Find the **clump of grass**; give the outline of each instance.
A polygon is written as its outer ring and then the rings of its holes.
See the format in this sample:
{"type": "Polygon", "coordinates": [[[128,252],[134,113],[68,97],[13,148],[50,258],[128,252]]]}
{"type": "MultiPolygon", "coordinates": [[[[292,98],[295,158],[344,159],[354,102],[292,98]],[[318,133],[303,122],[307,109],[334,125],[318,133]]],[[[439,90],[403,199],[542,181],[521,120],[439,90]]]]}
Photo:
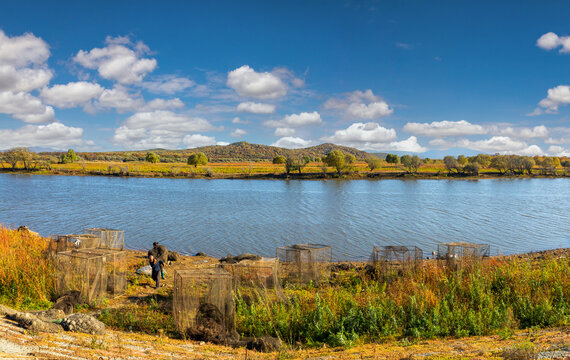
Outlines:
{"type": "Polygon", "coordinates": [[[26,309],[37,308],[41,309],[49,307],[55,290],[55,284],[53,276],[55,267],[53,262],[47,255],[49,240],[26,230],[22,231],[13,230],[0,225],[0,302],[18,308],[26,309]]]}

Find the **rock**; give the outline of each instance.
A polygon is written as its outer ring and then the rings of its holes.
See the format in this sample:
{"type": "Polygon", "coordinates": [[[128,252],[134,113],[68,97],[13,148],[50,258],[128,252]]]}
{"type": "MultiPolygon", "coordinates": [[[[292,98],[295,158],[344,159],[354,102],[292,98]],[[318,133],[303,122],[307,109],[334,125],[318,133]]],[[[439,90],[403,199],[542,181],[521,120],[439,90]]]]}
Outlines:
{"type": "Polygon", "coordinates": [[[268,336],[264,336],[256,339],[251,340],[246,344],[246,348],[250,350],[254,350],[264,352],[271,352],[280,351],[283,346],[281,340],[278,338],[268,336]]]}
{"type": "Polygon", "coordinates": [[[150,265],[149,265],[142,267],[137,270],[136,271],[137,274],[139,274],[151,276],[152,274],[152,269],[150,265]]]}
{"type": "Polygon", "coordinates": [[[96,335],[101,335],[105,334],[106,328],[105,324],[90,315],[80,313],[76,313],[68,316],[62,320],[61,324],[64,330],[84,333],[96,335]]]}
{"type": "Polygon", "coordinates": [[[221,262],[229,264],[233,264],[238,263],[237,259],[234,257],[229,255],[225,257],[220,259],[219,262],[221,262]]]}
{"type": "Polygon", "coordinates": [[[208,256],[206,254],[202,252],[199,252],[194,255],[196,256],[204,257],[208,256]]]}
{"type": "Polygon", "coordinates": [[[45,321],[51,321],[63,319],[66,315],[64,311],[60,309],[49,309],[51,310],[35,311],[30,311],[30,313],[34,315],[38,318],[45,321]]]}
{"type": "Polygon", "coordinates": [[[236,258],[237,261],[240,262],[244,260],[252,260],[256,261],[261,259],[261,257],[260,256],[248,253],[245,253],[238,255],[236,258]]]}
{"type": "Polygon", "coordinates": [[[65,314],[70,314],[74,312],[75,305],[83,304],[79,291],[71,291],[57,299],[52,309],[58,309],[64,311],[65,314]]]}
{"type": "Polygon", "coordinates": [[[0,305],[0,316],[5,316],[10,318],[16,314],[19,312],[15,310],[10,308],[3,305],[0,305]]]}
{"type": "Polygon", "coordinates": [[[168,254],[168,261],[178,261],[180,256],[179,253],[173,251],[169,251],[168,254]]]}
{"type": "Polygon", "coordinates": [[[12,315],[10,318],[18,323],[18,325],[28,330],[41,332],[54,333],[61,332],[62,330],[61,326],[57,324],[50,321],[46,321],[39,318],[34,315],[35,314],[24,312],[20,312],[12,315]]]}

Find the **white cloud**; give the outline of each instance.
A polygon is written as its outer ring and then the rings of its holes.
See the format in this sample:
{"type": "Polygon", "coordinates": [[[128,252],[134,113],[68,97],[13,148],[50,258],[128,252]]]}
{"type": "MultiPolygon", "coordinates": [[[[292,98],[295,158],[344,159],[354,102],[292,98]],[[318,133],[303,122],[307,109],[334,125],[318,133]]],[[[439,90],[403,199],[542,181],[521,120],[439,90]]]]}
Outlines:
{"type": "Polygon", "coordinates": [[[486,153],[493,154],[497,153],[502,154],[514,154],[531,156],[538,155],[543,155],[544,153],[540,147],[536,145],[529,145],[525,142],[520,140],[515,140],[507,136],[494,136],[489,139],[486,139],[474,141],[467,139],[462,139],[452,142],[441,139],[437,139],[430,141],[430,145],[438,147],[443,150],[451,148],[464,148],[486,153]]]}
{"type": "Polygon", "coordinates": [[[418,153],[427,151],[427,149],[418,144],[416,136],[412,136],[405,140],[398,141],[395,129],[388,129],[381,126],[377,123],[369,122],[371,123],[355,123],[351,125],[346,129],[339,130],[335,131],[334,135],[330,137],[325,137],[320,140],[328,142],[353,147],[363,150],[388,151],[399,151],[414,152],[418,153]]]}
{"type": "Polygon", "coordinates": [[[291,128],[284,127],[280,127],[275,129],[274,134],[276,136],[283,137],[287,137],[291,136],[295,134],[295,129],[291,128]]]}
{"type": "Polygon", "coordinates": [[[561,46],[559,52],[563,53],[570,52],[570,36],[564,36],[560,37],[556,34],[552,32],[548,32],[541,36],[537,41],[537,46],[545,50],[551,50],[561,46]]]}
{"type": "Polygon", "coordinates": [[[468,135],[485,134],[487,131],[480,125],[472,124],[464,120],[458,121],[443,121],[428,123],[407,123],[403,128],[404,131],[417,135],[432,137],[463,136],[468,135]]]}
{"type": "Polygon", "coordinates": [[[50,57],[49,46],[43,40],[29,33],[20,36],[10,37],[6,36],[4,32],[0,29],[0,65],[11,65],[15,67],[24,67],[30,65],[35,65],[42,64],[50,57]]]}
{"type": "Polygon", "coordinates": [[[547,151],[550,155],[554,156],[563,157],[570,157],[570,149],[566,149],[561,146],[550,146],[548,150],[547,151]]]}
{"type": "Polygon", "coordinates": [[[245,120],[243,120],[238,117],[234,117],[232,120],[232,123],[235,124],[248,124],[249,122],[245,120]]]}
{"type": "Polygon", "coordinates": [[[134,93],[128,91],[130,90],[120,85],[116,85],[113,89],[106,89],[103,91],[94,105],[94,110],[101,109],[114,109],[119,113],[130,112],[143,107],[145,103],[139,92],[134,93]]]}
{"type": "Polygon", "coordinates": [[[137,113],[129,117],[115,132],[111,142],[130,149],[168,148],[171,149],[178,148],[185,134],[192,132],[218,130],[207,121],[208,120],[174,113],[170,111],[161,110],[159,111],[137,113]]]}
{"type": "MultiPolygon", "coordinates": [[[[539,102],[539,106],[545,109],[544,112],[549,113],[557,113],[559,106],[563,105],[562,106],[570,104],[570,86],[566,85],[559,85],[559,86],[552,88],[547,91],[547,97],[543,99],[539,102]]],[[[537,110],[530,114],[532,115],[536,115],[537,110]]]]}
{"type": "Polygon", "coordinates": [[[28,92],[42,87],[48,84],[52,77],[52,72],[48,69],[44,67],[34,68],[17,68],[11,65],[0,65],[0,91],[28,92]]]}
{"type": "Polygon", "coordinates": [[[393,113],[393,109],[381,98],[373,94],[373,92],[369,89],[363,92],[358,90],[351,93],[347,93],[343,98],[330,98],[324,105],[324,109],[334,109],[343,111],[346,118],[353,119],[376,119],[387,116],[393,113]]]}
{"type": "Polygon", "coordinates": [[[243,97],[249,97],[263,99],[275,99],[285,96],[287,92],[287,85],[282,81],[280,77],[272,73],[266,72],[258,73],[247,65],[240,66],[241,67],[229,72],[226,83],[230,88],[234,89],[237,94],[243,97]]]}
{"type": "Polygon", "coordinates": [[[508,127],[502,128],[495,126],[490,127],[489,133],[501,135],[511,137],[522,139],[539,138],[545,138],[549,135],[549,131],[547,127],[543,125],[539,125],[532,128],[523,127],[519,128],[508,127]]]}
{"type": "Polygon", "coordinates": [[[40,95],[46,103],[53,105],[60,108],[69,108],[83,106],[90,102],[92,99],[97,98],[103,93],[104,89],[98,84],[84,81],[73,82],[63,85],[55,85],[50,88],[44,88],[40,93],[40,95]]]}
{"type": "Polygon", "coordinates": [[[265,126],[278,128],[281,127],[288,127],[292,128],[313,125],[318,125],[322,123],[322,120],[319,113],[316,111],[310,113],[306,112],[303,112],[299,114],[293,114],[285,116],[282,120],[270,120],[263,123],[265,126]]]}
{"type": "Polygon", "coordinates": [[[275,142],[270,145],[271,146],[286,148],[292,149],[301,148],[312,146],[314,142],[309,140],[305,140],[301,138],[297,137],[291,137],[287,136],[289,137],[283,137],[279,139],[275,142]]]}
{"type": "Polygon", "coordinates": [[[230,136],[235,137],[242,137],[247,134],[247,131],[246,131],[242,129],[236,129],[230,133],[230,136]]]}
{"type": "Polygon", "coordinates": [[[156,111],[157,110],[176,109],[184,107],[184,103],[180,99],[176,98],[167,100],[159,98],[156,98],[147,103],[138,110],[144,112],[156,111]]]}
{"type": "Polygon", "coordinates": [[[257,103],[253,102],[243,102],[238,105],[236,110],[239,112],[245,112],[257,114],[271,114],[275,112],[276,108],[276,106],[271,104],[257,103]]]}
{"type": "Polygon", "coordinates": [[[10,91],[6,91],[4,92],[0,92],[0,113],[8,114],[25,122],[32,123],[39,123],[54,121],[54,111],[52,107],[44,105],[41,100],[28,93],[22,92],[15,93],[10,91]]]}
{"type": "Polygon", "coordinates": [[[193,148],[205,146],[216,145],[227,145],[227,142],[222,142],[216,141],[215,137],[211,137],[198,134],[193,134],[191,135],[186,135],[183,139],[184,145],[188,148],[193,148]]]}
{"type": "Polygon", "coordinates": [[[182,77],[178,77],[171,75],[167,75],[156,78],[158,80],[150,81],[145,81],[141,83],[141,86],[151,92],[156,93],[174,94],[175,93],[180,92],[195,85],[195,82],[187,78],[182,77]]]}
{"type": "Polygon", "coordinates": [[[73,59],[76,62],[89,69],[96,69],[101,76],[106,79],[116,81],[122,84],[127,84],[140,83],[145,76],[156,68],[157,63],[156,59],[144,58],[141,56],[150,51],[144,43],[140,42],[134,44],[126,37],[116,37],[118,38],[107,37],[105,42],[107,46],[103,48],[95,48],[89,51],[80,50],[73,59]]]}
{"type": "Polygon", "coordinates": [[[0,137],[2,140],[0,143],[0,150],[5,150],[10,148],[22,146],[29,147],[46,147],[53,148],[57,150],[67,149],[74,146],[79,146],[91,143],[82,139],[83,132],[82,128],[69,127],[57,122],[55,122],[45,125],[27,125],[21,128],[13,130],[11,129],[0,129],[0,137]]]}

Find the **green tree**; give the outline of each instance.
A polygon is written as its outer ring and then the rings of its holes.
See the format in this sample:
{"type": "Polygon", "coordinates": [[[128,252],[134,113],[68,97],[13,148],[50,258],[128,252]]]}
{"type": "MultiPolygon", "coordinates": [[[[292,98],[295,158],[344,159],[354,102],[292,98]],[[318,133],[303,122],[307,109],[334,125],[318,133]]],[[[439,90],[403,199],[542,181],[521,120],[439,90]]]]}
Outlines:
{"type": "Polygon", "coordinates": [[[381,167],[382,166],[382,162],[379,158],[375,157],[370,157],[366,159],[366,162],[371,171],[372,171],[381,167]]]}
{"type": "Polygon", "coordinates": [[[273,158],[273,164],[285,164],[287,160],[287,158],[286,157],[282,155],[278,155],[273,158]]]}
{"type": "Polygon", "coordinates": [[[532,170],[536,164],[535,163],[534,159],[533,159],[530,157],[523,157],[521,166],[522,164],[523,174],[525,170],[530,176],[532,174],[532,170]]]}
{"type": "Polygon", "coordinates": [[[398,155],[394,154],[387,154],[386,157],[386,161],[387,163],[396,164],[400,163],[400,158],[398,155]]]}
{"type": "Polygon", "coordinates": [[[61,156],[61,161],[59,161],[63,164],[72,163],[78,161],[79,159],[74,150],[73,149],[69,149],[66,154],[61,156]]]}
{"type": "Polygon", "coordinates": [[[199,165],[205,165],[208,163],[208,159],[206,155],[201,152],[197,152],[199,153],[194,153],[189,156],[187,161],[188,165],[193,165],[196,167],[199,165]]]}
{"type": "Polygon", "coordinates": [[[422,161],[417,155],[412,156],[408,155],[405,155],[400,158],[401,163],[405,166],[409,173],[410,172],[415,173],[419,168],[423,162],[422,161]]]}
{"type": "Polygon", "coordinates": [[[332,150],[323,160],[324,163],[331,167],[334,167],[340,176],[341,172],[345,165],[346,157],[344,153],[340,150],[332,150]]]}
{"type": "Polygon", "coordinates": [[[460,167],[459,164],[456,159],[452,156],[448,155],[449,156],[445,156],[443,160],[445,166],[448,171],[448,173],[451,173],[453,170],[458,171],[460,167]]]}
{"type": "Polygon", "coordinates": [[[287,175],[288,174],[292,171],[298,171],[300,175],[302,172],[302,168],[306,166],[308,163],[307,159],[306,159],[302,157],[288,157],[286,160],[285,167],[287,175]]]}
{"type": "Polygon", "coordinates": [[[151,152],[148,152],[145,157],[145,161],[155,164],[153,163],[159,163],[160,159],[159,155],[155,153],[151,152]]]}
{"type": "Polygon", "coordinates": [[[486,168],[490,166],[491,158],[491,156],[486,154],[478,154],[475,159],[475,163],[476,162],[482,166],[480,167],[486,168]]]}
{"type": "Polygon", "coordinates": [[[3,153],[3,161],[7,163],[14,169],[16,168],[18,161],[20,161],[20,157],[19,152],[20,154],[20,148],[13,148],[8,150],[3,153]]]}
{"type": "Polygon", "coordinates": [[[457,160],[458,164],[462,167],[466,165],[468,163],[468,159],[463,155],[459,155],[457,158],[457,160]]]}
{"type": "Polygon", "coordinates": [[[507,157],[504,155],[497,155],[493,156],[490,162],[490,167],[497,169],[501,174],[505,173],[506,172],[508,168],[507,161],[507,157]]]}
{"type": "Polygon", "coordinates": [[[479,176],[480,166],[477,162],[473,162],[473,163],[468,164],[463,167],[463,172],[474,176],[479,176]]]}
{"type": "Polygon", "coordinates": [[[345,154],[345,160],[346,164],[351,165],[355,163],[356,161],[356,157],[352,154],[348,153],[350,154],[345,154]]]}

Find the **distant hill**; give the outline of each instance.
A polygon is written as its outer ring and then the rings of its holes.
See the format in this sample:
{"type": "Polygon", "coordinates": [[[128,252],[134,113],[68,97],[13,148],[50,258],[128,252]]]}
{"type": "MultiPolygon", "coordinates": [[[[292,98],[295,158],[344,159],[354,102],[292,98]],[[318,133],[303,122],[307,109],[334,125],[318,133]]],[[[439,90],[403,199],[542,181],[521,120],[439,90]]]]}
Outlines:
{"type": "Polygon", "coordinates": [[[352,148],[328,143],[301,149],[288,149],[271,146],[256,144],[252,144],[244,141],[234,143],[227,145],[215,145],[183,150],[152,149],[139,151],[92,152],[87,152],[79,153],[79,155],[87,160],[130,161],[138,161],[143,160],[147,152],[156,152],[160,157],[162,162],[184,162],[190,154],[198,152],[203,152],[208,158],[210,162],[248,162],[271,161],[275,156],[282,155],[287,157],[294,156],[307,156],[312,159],[325,157],[330,151],[337,149],[353,155],[358,159],[363,160],[371,155],[366,152],[352,148]]]}

